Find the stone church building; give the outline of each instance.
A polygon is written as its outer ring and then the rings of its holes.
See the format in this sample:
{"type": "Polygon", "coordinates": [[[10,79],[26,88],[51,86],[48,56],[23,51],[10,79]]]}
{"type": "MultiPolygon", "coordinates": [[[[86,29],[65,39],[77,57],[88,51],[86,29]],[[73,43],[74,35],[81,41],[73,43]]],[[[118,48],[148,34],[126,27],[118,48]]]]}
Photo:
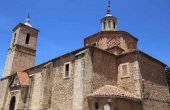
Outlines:
{"type": "Polygon", "coordinates": [[[102,27],[101,31],[84,39],[84,47],[51,60],[42,64],[35,66],[34,64],[36,53],[36,48],[39,30],[31,26],[29,17],[27,18],[25,23],[20,23],[11,31],[13,32],[10,46],[8,52],[6,62],[2,79],[0,81],[0,110],[170,110],[170,104],[168,87],[166,79],[165,69],[166,65],[160,61],[141,51],[137,47],[138,39],[126,31],[117,31],[117,19],[110,14],[110,4],[109,2],[107,13],[101,20],[102,27]]]}

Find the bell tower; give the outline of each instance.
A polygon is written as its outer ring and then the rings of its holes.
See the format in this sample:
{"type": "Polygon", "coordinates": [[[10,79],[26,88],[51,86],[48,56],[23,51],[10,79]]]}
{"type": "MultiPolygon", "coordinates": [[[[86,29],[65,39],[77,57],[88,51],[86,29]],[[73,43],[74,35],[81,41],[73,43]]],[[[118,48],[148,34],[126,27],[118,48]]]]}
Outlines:
{"type": "Polygon", "coordinates": [[[5,66],[3,76],[4,77],[14,74],[15,72],[24,70],[30,68],[34,66],[35,57],[36,53],[36,46],[38,34],[39,30],[38,31],[35,27],[34,29],[30,23],[30,19],[29,14],[24,24],[23,23],[19,23],[12,31],[13,31],[12,35],[12,39],[10,44],[10,48],[8,50],[8,54],[7,54],[5,66]]]}
{"type": "Polygon", "coordinates": [[[108,2],[108,7],[106,16],[101,19],[102,29],[102,31],[116,31],[117,29],[117,18],[113,17],[110,12],[110,8],[111,4],[110,0],[108,2]]]}

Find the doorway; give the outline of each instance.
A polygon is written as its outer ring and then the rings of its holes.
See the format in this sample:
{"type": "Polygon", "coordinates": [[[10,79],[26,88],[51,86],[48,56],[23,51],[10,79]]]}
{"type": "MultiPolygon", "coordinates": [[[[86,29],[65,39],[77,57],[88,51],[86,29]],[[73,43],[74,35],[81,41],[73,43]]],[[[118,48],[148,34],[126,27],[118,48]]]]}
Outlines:
{"type": "Polygon", "coordinates": [[[14,97],[12,97],[10,103],[9,110],[14,110],[15,108],[16,98],[14,97]]]}

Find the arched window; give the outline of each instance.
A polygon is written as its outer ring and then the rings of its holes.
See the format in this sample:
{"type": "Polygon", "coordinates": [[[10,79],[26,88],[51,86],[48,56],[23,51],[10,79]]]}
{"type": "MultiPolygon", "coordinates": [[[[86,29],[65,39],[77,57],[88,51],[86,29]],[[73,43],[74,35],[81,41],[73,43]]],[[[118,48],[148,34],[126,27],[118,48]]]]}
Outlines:
{"type": "Polygon", "coordinates": [[[25,44],[29,44],[30,36],[30,34],[27,34],[25,42],[25,44]]]}
{"type": "Polygon", "coordinates": [[[14,110],[15,108],[16,98],[14,97],[12,97],[10,103],[10,105],[9,110],[14,110]]]}
{"type": "Polygon", "coordinates": [[[95,104],[95,110],[98,110],[99,108],[99,103],[97,101],[95,104]]]}
{"type": "Polygon", "coordinates": [[[111,28],[111,21],[108,21],[108,28],[111,28]]]}

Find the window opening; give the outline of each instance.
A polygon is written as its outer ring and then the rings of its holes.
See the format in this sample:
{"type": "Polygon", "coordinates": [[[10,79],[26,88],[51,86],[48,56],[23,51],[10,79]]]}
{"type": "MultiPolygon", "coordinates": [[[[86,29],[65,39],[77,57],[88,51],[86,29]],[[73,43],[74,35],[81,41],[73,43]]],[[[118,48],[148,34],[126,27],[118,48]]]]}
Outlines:
{"type": "Polygon", "coordinates": [[[108,28],[111,28],[111,21],[108,21],[108,28]]]}
{"type": "Polygon", "coordinates": [[[14,37],[12,44],[14,46],[16,38],[16,34],[15,32],[14,37]]]}
{"type": "Polygon", "coordinates": [[[16,98],[14,97],[12,97],[10,103],[10,105],[9,110],[14,110],[15,108],[16,98]]]}
{"type": "Polygon", "coordinates": [[[25,44],[29,44],[30,36],[30,34],[27,34],[25,44]]]}
{"type": "Polygon", "coordinates": [[[114,30],[116,28],[116,24],[117,23],[113,22],[114,30]]]}
{"type": "Polygon", "coordinates": [[[96,43],[93,43],[92,46],[96,47],[96,43]]]}
{"type": "Polygon", "coordinates": [[[106,23],[104,21],[104,25],[103,23],[104,26],[104,30],[106,27],[106,23]]]}
{"type": "Polygon", "coordinates": [[[98,110],[99,108],[99,103],[97,101],[95,104],[95,110],[98,110]]]}
{"type": "Polygon", "coordinates": [[[68,77],[69,75],[69,71],[70,67],[69,69],[69,64],[65,64],[65,77],[68,77]]]}

